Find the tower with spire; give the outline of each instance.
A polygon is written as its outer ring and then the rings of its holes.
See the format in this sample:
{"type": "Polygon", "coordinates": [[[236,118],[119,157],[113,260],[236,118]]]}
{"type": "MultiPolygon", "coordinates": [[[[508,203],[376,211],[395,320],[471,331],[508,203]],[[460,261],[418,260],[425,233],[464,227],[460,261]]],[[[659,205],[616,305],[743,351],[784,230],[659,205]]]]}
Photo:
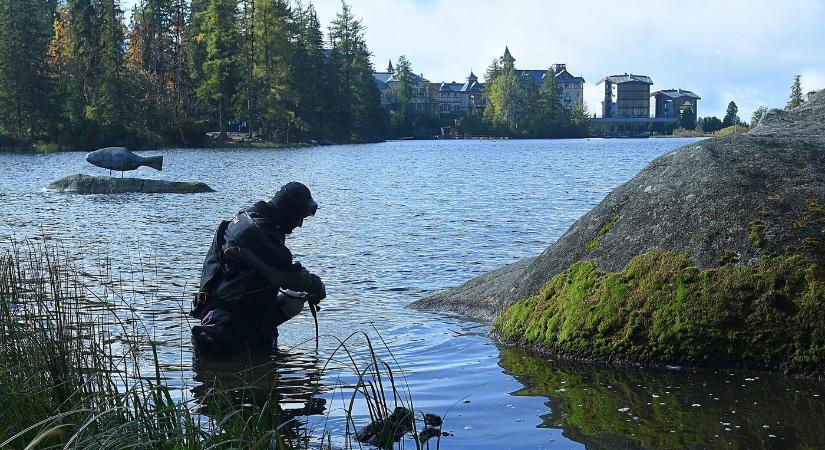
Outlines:
{"type": "Polygon", "coordinates": [[[502,66],[506,69],[513,69],[514,67],[515,58],[511,54],[509,50],[508,46],[505,46],[505,50],[503,55],[500,61],[502,66]]]}
{"type": "Polygon", "coordinates": [[[394,72],[394,68],[391,60],[389,60],[387,69],[387,73],[393,74],[394,72]]]}

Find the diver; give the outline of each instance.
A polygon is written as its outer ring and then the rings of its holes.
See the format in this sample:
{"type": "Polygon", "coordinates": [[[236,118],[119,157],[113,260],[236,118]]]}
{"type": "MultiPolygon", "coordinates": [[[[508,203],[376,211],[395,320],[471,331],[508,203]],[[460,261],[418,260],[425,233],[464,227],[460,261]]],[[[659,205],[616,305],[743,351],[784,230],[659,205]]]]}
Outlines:
{"type": "Polygon", "coordinates": [[[193,342],[197,353],[216,356],[228,356],[246,350],[256,352],[270,352],[277,343],[277,327],[299,313],[305,300],[314,308],[326,297],[326,288],[321,279],[293,260],[292,254],[285,244],[286,235],[303,224],[304,219],[315,215],[318,207],[307,187],[299,182],[291,182],[281,187],[270,201],[259,201],[252,206],[241,210],[229,221],[223,221],[217,229],[203,265],[199,291],[196,295],[190,315],[201,321],[191,329],[193,342]],[[297,296],[289,291],[307,293],[303,296],[297,296]]]}

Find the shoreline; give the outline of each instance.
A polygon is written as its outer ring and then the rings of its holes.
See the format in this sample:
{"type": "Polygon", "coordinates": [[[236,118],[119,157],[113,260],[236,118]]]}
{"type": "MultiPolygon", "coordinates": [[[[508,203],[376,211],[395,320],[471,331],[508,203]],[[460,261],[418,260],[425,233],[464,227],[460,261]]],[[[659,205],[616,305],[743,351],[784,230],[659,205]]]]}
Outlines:
{"type": "MultiPolygon", "coordinates": [[[[676,138],[699,139],[712,138],[714,135],[688,136],[662,135],[643,137],[611,137],[597,136],[575,137],[518,137],[496,136],[477,136],[441,138],[437,137],[427,138],[389,138],[381,141],[348,142],[336,143],[316,143],[306,142],[290,143],[258,142],[233,142],[213,143],[202,146],[189,147],[176,145],[169,145],[129,148],[133,151],[152,151],[176,149],[257,149],[264,150],[352,145],[375,144],[389,142],[440,141],[511,141],[569,140],[614,139],[659,139],[676,138]]],[[[41,143],[21,146],[11,146],[0,147],[0,154],[42,154],[80,152],[90,152],[98,149],[69,148],[49,143],[41,143]]]]}

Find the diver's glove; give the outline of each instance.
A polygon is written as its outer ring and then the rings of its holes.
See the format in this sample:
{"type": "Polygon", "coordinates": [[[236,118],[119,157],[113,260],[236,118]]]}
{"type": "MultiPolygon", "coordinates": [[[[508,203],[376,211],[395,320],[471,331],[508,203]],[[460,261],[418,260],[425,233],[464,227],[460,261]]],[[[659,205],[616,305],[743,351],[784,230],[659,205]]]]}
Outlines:
{"type": "Polygon", "coordinates": [[[317,275],[311,274],[310,277],[311,281],[310,288],[308,291],[308,301],[315,305],[319,305],[320,301],[326,298],[326,289],[324,284],[321,279],[317,275]]]}

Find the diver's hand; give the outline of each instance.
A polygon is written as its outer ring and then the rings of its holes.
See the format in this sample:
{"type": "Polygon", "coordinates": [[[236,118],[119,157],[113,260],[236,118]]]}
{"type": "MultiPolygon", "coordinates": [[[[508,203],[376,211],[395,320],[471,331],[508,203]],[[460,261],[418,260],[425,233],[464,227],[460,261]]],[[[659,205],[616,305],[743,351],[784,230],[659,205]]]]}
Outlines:
{"type": "Polygon", "coordinates": [[[310,275],[311,281],[311,285],[308,294],[310,294],[310,298],[308,301],[316,305],[322,300],[326,297],[326,289],[324,284],[320,278],[315,274],[310,275]]]}

